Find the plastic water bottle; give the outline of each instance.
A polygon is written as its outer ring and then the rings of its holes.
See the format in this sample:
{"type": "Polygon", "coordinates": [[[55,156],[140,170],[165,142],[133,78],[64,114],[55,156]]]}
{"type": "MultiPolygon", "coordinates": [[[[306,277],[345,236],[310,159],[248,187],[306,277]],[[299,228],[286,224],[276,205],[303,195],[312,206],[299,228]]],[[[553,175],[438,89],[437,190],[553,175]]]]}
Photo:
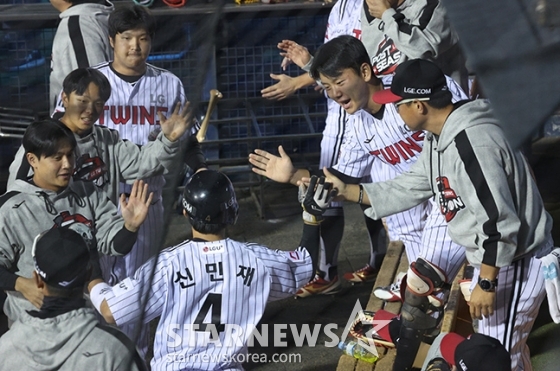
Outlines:
{"type": "Polygon", "coordinates": [[[356,341],[352,340],[347,340],[349,341],[339,343],[338,348],[342,350],[346,354],[360,360],[370,363],[375,363],[378,359],[378,357],[370,352],[364,348],[356,341]]]}

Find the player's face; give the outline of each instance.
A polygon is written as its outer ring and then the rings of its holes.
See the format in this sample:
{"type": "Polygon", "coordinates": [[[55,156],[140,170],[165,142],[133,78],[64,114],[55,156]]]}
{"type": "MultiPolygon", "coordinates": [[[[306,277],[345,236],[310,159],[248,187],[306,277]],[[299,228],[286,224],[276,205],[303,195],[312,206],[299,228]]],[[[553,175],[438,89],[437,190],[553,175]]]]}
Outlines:
{"type": "Polygon", "coordinates": [[[352,114],[366,107],[368,102],[369,96],[368,84],[361,75],[359,75],[352,69],[344,69],[342,73],[336,77],[330,77],[320,74],[320,79],[329,97],[338,103],[347,113],[352,114]]]}
{"type": "Polygon", "coordinates": [[[64,92],[62,95],[62,99],[65,109],[65,113],[61,120],[71,131],[79,135],[84,135],[90,133],[94,124],[99,118],[100,114],[102,113],[105,102],[100,97],[99,88],[95,83],[90,83],[87,89],[80,95],[73,91],[68,97],[64,92]]]}
{"type": "Polygon", "coordinates": [[[397,111],[409,129],[413,131],[424,130],[424,126],[425,118],[421,113],[421,103],[416,101],[401,104],[397,103],[396,106],[397,111]]]}
{"type": "Polygon", "coordinates": [[[146,61],[149,55],[151,47],[151,38],[145,29],[135,29],[116,34],[114,39],[110,38],[111,45],[114,50],[113,68],[118,72],[128,76],[140,75],[144,73],[146,68],[146,61]]]}
{"type": "Polygon", "coordinates": [[[69,144],[63,144],[53,156],[43,156],[39,158],[31,153],[27,153],[27,158],[34,172],[33,181],[38,187],[57,192],[64,190],[68,186],[74,170],[75,158],[74,152],[72,148],[69,144]]]}

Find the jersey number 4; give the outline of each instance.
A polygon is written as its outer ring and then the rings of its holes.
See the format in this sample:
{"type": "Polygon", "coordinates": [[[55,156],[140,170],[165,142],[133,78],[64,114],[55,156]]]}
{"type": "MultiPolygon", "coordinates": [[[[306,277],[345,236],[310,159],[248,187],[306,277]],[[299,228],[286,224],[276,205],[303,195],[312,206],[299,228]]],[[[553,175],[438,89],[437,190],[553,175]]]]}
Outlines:
{"type": "Polygon", "coordinates": [[[222,294],[209,293],[200,310],[195,319],[194,324],[198,325],[197,331],[201,331],[215,333],[219,333],[225,331],[225,326],[220,322],[221,318],[222,298],[222,294]],[[211,309],[211,323],[203,322],[207,315],[211,309]]]}

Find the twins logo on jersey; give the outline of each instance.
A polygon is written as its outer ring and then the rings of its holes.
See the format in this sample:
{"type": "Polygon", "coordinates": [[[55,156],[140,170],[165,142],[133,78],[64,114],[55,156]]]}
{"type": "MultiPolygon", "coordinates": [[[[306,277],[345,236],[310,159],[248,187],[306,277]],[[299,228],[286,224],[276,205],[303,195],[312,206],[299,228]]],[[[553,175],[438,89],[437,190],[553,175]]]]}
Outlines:
{"type": "Polygon", "coordinates": [[[107,172],[107,167],[103,160],[99,156],[94,157],[90,157],[90,155],[86,153],[81,156],[76,162],[76,169],[74,175],[74,179],[93,182],[100,187],[104,185],[107,181],[105,175],[107,172]]]}
{"type": "Polygon", "coordinates": [[[378,47],[377,51],[373,57],[372,55],[372,64],[374,73],[376,76],[392,74],[395,70],[401,58],[401,51],[397,49],[392,39],[385,36],[385,37],[378,47]]]}
{"type": "Polygon", "coordinates": [[[411,158],[415,158],[422,150],[422,146],[417,143],[423,143],[424,137],[424,132],[418,130],[405,140],[401,140],[383,148],[378,150],[375,150],[368,152],[372,155],[381,158],[387,163],[393,165],[409,160],[411,158]]]}
{"type": "Polygon", "coordinates": [[[450,187],[448,177],[436,177],[436,182],[439,192],[439,201],[441,213],[445,216],[446,222],[450,222],[454,218],[458,211],[465,208],[465,206],[460,196],[457,196],[456,192],[450,187]]]}
{"type": "Polygon", "coordinates": [[[67,211],[63,211],[53,220],[55,224],[52,228],[58,228],[66,226],[75,223],[81,223],[85,225],[91,229],[93,229],[93,222],[80,214],[71,214],[67,211]]]}
{"type": "MultiPolygon", "coordinates": [[[[104,112],[109,111],[109,118],[114,125],[124,125],[128,124],[137,125],[143,125],[147,124],[152,125],[159,125],[159,119],[157,115],[158,111],[163,113],[167,112],[168,108],[159,106],[152,106],[148,107],[142,106],[104,106],[104,112]]],[[[102,114],[99,119],[99,125],[106,125],[105,118],[105,114],[102,114]]]]}

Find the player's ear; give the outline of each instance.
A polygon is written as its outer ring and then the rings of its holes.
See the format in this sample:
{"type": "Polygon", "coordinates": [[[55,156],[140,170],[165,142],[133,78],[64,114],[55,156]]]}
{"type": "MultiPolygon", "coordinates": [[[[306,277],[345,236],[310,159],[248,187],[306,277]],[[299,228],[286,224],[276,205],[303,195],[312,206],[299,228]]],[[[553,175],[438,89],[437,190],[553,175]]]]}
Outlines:
{"type": "Polygon", "coordinates": [[[67,108],[69,100],[69,96],[64,92],[63,91],[61,96],[62,98],[62,102],[64,107],[67,108]]]}
{"type": "Polygon", "coordinates": [[[113,37],[109,37],[110,45],[114,50],[114,39],[113,37]]]}
{"type": "Polygon", "coordinates": [[[26,157],[28,162],[33,169],[35,164],[36,165],[38,161],[38,159],[36,155],[32,153],[28,152],[27,154],[26,152],[26,157]]]}
{"type": "Polygon", "coordinates": [[[36,271],[33,271],[33,277],[32,277],[35,283],[37,288],[42,289],[45,287],[45,284],[41,278],[37,273],[36,271]]]}
{"type": "Polygon", "coordinates": [[[372,72],[371,65],[368,63],[362,63],[362,65],[360,67],[360,74],[364,81],[368,82],[371,80],[372,76],[372,72]]]}

